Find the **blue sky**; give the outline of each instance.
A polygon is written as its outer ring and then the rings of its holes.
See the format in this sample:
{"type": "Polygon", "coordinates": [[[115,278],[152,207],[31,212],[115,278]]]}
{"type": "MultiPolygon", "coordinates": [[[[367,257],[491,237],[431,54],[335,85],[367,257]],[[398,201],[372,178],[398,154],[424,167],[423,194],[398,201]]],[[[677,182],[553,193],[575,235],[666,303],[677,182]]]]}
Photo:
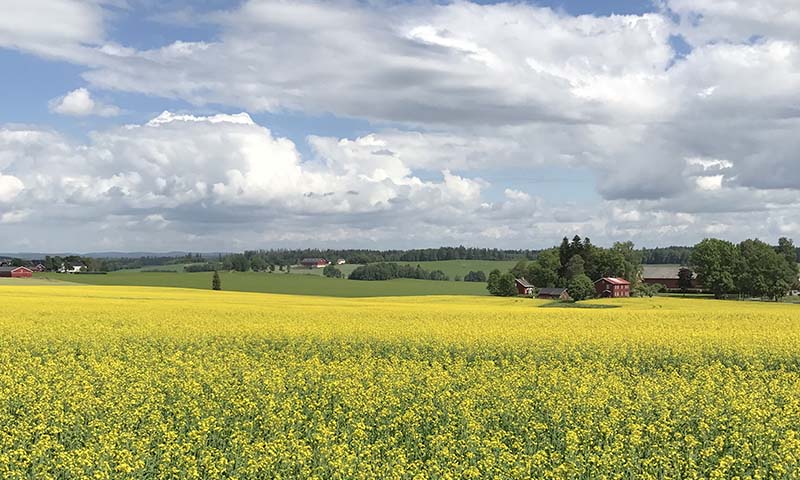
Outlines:
{"type": "MultiPolygon", "coordinates": [[[[55,114],[48,109],[48,101],[64,93],[87,85],[81,76],[85,68],[62,61],[47,60],[15,51],[0,49],[0,65],[6,74],[2,82],[8,86],[0,94],[0,102],[7,107],[0,111],[0,123],[32,123],[50,126],[82,139],[88,131],[121,122],[144,122],[165,110],[207,113],[237,113],[241,110],[225,105],[209,105],[198,108],[182,100],[112,91],[103,92],[103,99],[123,109],[125,113],[115,118],[82,118],[77,124],[75,119],[55,114]]],[[[129,5],[125,8],[110,8],[107,30],[114,41],[126,46],[138,49],[158,48],[176,41],[209,41],[215,39],[220,31],[212,23],[202,22],[189,25],[172,18],[174,13],[190,9],[197,14],[207,14],[236,7],[241,1],[215,1],[197,5],[193,2],[165,2],[160,6],[152,2],[129,5]]],[[[374,131],[374,122],[331,114],[311,115],[300,112],[250,113],[258,123],[268,126],[277,135],[291,138],[305,158],[312,155],[304,138],[309,134],[342,137],[356,137],[374,131]]],[[[490,167],[484,176],[491,179],[502,179],[514,188],[535,187],[543,197],[556,201],[563,197],[563,189],[572,189],[582,200],[598,199],[592,186],[594,179],[590,173],[557,167],[548,170],[547,175],[529,174],[509,176],[504,172],[493,172],[490,167]]],[[[656,10],[651,1],[607,0],[595,2],[575,1],[545,1],[528,3],[567,12],[572,15],[614,15],[640,14],[656,10]]],[[[377,127],[404,128],[391,122],[378,122],[377,127]]],[[[504,189],[497,187],[488,192],[496,199],[504,189]]],[[[481,1],[477,4],[502,4],[497,1],[481,1]]]]}
{"type": "Polygon", "coordinates": [[[0,232],[21,250],[172,249],[220,249],[307,245],[403,247],[451,244],[535,248],[555,243],[561,235],[585,234],[600,243],[631,239],[641,244],[690,243],[707,235],[772,237],[792,233],[800,221],[790,213],[797,202],[798,177],[791,173],[798,141],[789,134],[797,118],[798,38],[791,1],[764,0],[758,11],[705,0],[629,1],[478,2],[208,1],[199,7],[192,2],[37,0],[17,3],[0,23],[0,190],[8,199],[0,204],[0,232]],[[43,238],[34,219],[51,218],[69,235],[43,238]],[[310,221],[325,227],[323,236],[308,227],[310,221]],[[256,222],[239,220],[245,209],[256,222]],[[84,235],[87,224],[102,234],[84,235]]]}

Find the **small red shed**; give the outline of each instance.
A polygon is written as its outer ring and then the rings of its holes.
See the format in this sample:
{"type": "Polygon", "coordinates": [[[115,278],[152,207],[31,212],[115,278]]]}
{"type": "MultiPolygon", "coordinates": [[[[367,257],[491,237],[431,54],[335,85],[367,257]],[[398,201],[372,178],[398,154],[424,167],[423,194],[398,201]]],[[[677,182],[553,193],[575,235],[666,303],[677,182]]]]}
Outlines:
{"type": "Polygon", "coordinates": [[[560,300],[564,301],[569,300],[569,296],[567,288],[543,288],[538,291],[537,298],[540,299],[560,300]]]}
{"type": "Polygon", "coordinates": [[[32,277],[32,270],[26,267],[0,267],[0,277],[24,278],[28,278],[32,277]]]}
{"type": "Polygon", "coordinates": [[[599,279],[595,283],[596,292],[599,297],[608,298],[630,297],[630,282],[624,279],[615,277],[607,277],[599,279]]]}
{"type": "Polygon", "coordinates": [[[532,295],[534,291],[535,287],[531,284],[524,278],[516,278],[515,281],[516,288],[519,295],[532,295]]]}

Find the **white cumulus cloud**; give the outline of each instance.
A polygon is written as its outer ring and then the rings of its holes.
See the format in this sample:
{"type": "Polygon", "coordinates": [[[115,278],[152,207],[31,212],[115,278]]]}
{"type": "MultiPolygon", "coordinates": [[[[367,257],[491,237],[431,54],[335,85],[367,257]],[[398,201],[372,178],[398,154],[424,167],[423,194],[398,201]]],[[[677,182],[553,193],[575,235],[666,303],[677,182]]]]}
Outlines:
{"type": "Polygon", "coordinates": [[[525,2],[371,2],[248,0],[198,18],[214,27],[214,37],[170,41],[143,49],[122,45],[109,37],[104,1],[31,0],[0,17],[0,45],[81,65],[87,86],[53,101],[53,111],[71,115],[112,115],[117,108],[94,99],[89,90],[131,92],[188,104],[185,113],[167,112],[133,126],[101,128],[82,142],[43,127],[0,126],[0,172],[21,182],[8,181],[9,194],[3,208],[18,228],[36,228],[27,220],[54,212],[56,222],[104,230],[104,241],[113,243],[115,227],[128,243],[153,241],[131,229],[157,230],[162,241],[214,243],[235,225],[237,241],[392,241],[421,244],[456,242],[534,242],[577,230],[598,240],[628,237],[651,243],[689,243],[705,224],[729,236],[749,229],[765,239],[800,225],[800,169],[796,168],[800,143],[800,5],[794,0],[663,0],[655,12],[637,15],[575,15],[525,2]],[[286,113],[323,114],[334,123],[344,116],[371,125],[343,138],[306,131],[309,154],[253,120],[262,112],[286,113]],[[581,181],[561,184],[561,202],[545,201],[550,173],[557,177],[580,171],[581,181]],[[209,109],[255,113],[201,115],[209,109]],[[674,48],[676,37],[684,40],[689,48],[674,48]],[[27,218],[12,212],[35,211],[27,218]]]}
{"type": "Polygon", "coordinates": [[[94,115],[108,117],[119,115],[120,109],[113,105],[109,105],[95,100],[92,96],[90,91],[85,88],[79,88],[50,101],[49,106],[50,110],[59,114],[73,116],[87,116],[94,115]]]}

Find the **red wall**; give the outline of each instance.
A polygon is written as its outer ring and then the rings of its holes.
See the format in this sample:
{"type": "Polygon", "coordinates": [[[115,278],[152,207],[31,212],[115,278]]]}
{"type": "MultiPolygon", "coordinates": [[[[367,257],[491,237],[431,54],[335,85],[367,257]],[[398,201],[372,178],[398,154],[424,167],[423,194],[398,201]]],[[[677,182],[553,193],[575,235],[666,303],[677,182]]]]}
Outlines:
{"type": "Polygon", "coordinates": [[[651,285],[655,284],[659,284],[664,286],[668,289],[679,289],[679,280],[675,278],[666,278],[662,279],[654,278],[643,278],[643,283],[651,285]]]}
{"type": "Polygon", "coordinates": [[[24,269],[19,269],[11,272],[11,277],[18,278],[27,278],[32,277],[32,272],[28,270],[24,269]]]}
{"type": "Polygon", "coordinates": [[[630,297],[630,285],[619,285],[604,281],[598,281],[595,285],[597,295],[601,297],[605,290],[609,290],[611,293],[611,297],[630,297]]]}

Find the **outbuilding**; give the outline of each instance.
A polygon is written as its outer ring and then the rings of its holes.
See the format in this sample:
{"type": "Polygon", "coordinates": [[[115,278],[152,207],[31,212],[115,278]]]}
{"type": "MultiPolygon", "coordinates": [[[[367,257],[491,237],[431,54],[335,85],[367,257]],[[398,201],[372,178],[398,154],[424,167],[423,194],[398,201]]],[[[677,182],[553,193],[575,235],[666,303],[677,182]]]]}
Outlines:
{"type": "Polygon", "coordinates": [[[32,277],[32,270],[26,267],[0,267],[0,277],[23,278],[28,278],[32,277]]]}
{"type": "Polygon", "coordinates": [[[532,295],[534,291],[535,287],[531,284],[524,278],[516,278],[515,281],[516,288],[519,295],[532,295]]]}
{"type": "Polygon", "coordinates": [[[630,297],[630,282],[624,279],[616,277],[605,277],[595,281],[595,287],[597,296],[605,298],[611,298],[630,297]]]}
{"type": "Polygon", "coordinates": [[[87,267],[83,265],[69,265],[62,263],[61,267],[58,270],[59,273],[79,273],[83,272],[87,267]]]}
{"type": "Polygon", "coordinates": [[[569,299],[568,289],[564,288],[543,288],[539,290],[536,298],[541,299],[557,300],[561,300],[565,301],[569,299]]]}
{"type": "MultiPolygon", "coordinates": [[[[643,265],[642,282],[649,285],[662,285],[669,291],[677,291],[681,289],[680,280],[680,276],[681,270],[689,268],[677,265],[643,265]]],[[[688,289],[693,290],[700,290],[701,286],[698,281],[695,274],[689,270],[691,277],[691,281],[688,289]]]]}

